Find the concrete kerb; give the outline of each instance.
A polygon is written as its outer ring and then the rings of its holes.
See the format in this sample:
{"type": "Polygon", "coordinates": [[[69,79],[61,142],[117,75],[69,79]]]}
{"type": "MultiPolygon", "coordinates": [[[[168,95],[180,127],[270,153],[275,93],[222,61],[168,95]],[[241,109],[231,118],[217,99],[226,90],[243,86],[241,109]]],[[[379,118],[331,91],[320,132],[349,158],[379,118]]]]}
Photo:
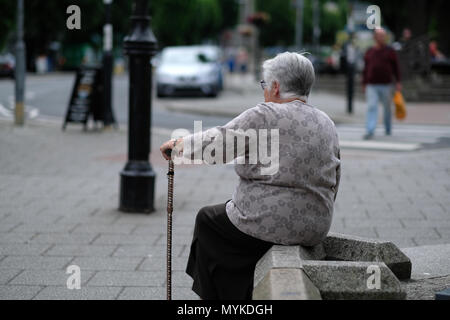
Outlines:
{"type": "Polygon", "coordinates": [[[406,299],[406,294],[398,278],[409,279],[411,272],[411,261],[392,243],[336,234],[330,234],[322,244],[312,248],[306,248],[299,246],[273,246],[258,263],[255,269],[253,298],[258,299],[279,300],[290,299],[406,299]],[[378,270],[379,284],[375,289],[367,284],[373,274],[371,270],[378,270]],[[283,272],[274,272],[274,270],[283,270],[283,272]],[[320,293],[320,298],[316,293],[317,289],[320,293]]]}

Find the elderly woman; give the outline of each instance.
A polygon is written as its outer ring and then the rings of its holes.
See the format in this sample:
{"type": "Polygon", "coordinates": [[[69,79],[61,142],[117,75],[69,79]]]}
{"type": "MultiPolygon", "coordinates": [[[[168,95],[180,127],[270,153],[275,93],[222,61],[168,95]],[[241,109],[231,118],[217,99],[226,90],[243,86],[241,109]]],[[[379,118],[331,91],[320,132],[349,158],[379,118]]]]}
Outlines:
{"type": "Polygon", "coordinates": [[[166,142],[160,148],[165,158],[169,159],[164,152],[173,148],[172,157],[176,154],[190,159],[201,148],[200,152],[205,150],[208,141],[220,141],[218,145],[223,147],[223,154],[227,154],[226,161],[237,158],[246,160],[235,165],[236,172],[240,179],[231,200],[225,203],[203,208],[198,212],[190,254],[186,271],[194,280],[193,289],[202,299],[252,299],[253,275],[256,263],[274,244],[312,246],[319,244],[326,237],[331,225],[334,205],[340,180],[340,150],[335,125],[326,114],[306,103],[315,79],[314,69],[310,61],[301,54],[285,52],[262,64],[264,78],[261,82],[265,101],[246,111],[225,125],[179,139],[166,142]],[[251,139],[245,139],[245,148],[232,147],[231,157],[229,143],[250,129],[260,131],[279,132],[279,137],[271,137],[268,146],[278,143],[277,158],[279,165],[276,170],[264,171],[268,164],[259,158],[250,164],[251,152],[261,155],[261,136],[258,140],[258,148],[252,148],[251,139]],[[221,142],[224,136],[231,137],[227,143],[221,142]],[[200,138],[203,143],[192,143],[200,138]]]}

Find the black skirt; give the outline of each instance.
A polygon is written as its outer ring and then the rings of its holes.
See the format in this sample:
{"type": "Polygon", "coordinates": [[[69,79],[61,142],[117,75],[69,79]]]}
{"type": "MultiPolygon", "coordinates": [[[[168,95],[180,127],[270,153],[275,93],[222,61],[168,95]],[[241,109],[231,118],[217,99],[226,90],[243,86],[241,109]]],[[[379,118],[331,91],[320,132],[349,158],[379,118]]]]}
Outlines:
{"type": "Polygon", "coordinates": [[[205,300],[252,300],[254,270],[257,262],[274,244],[266,242],[247,235],[236,228],[229,219],[226,212],[226,204],[204,207],[198,213],[196,220],[192,244],[186,271],[194,279],[192,290],[205,300]]]}

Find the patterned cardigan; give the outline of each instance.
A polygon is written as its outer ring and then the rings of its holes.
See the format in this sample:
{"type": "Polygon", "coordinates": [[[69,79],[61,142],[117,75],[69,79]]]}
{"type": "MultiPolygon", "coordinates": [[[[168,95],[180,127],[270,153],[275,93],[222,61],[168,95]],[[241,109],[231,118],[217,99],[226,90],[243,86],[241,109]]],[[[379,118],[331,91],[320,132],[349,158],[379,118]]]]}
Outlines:
{"type": "MultiPolygon", "coordinates": [[[[258,148],[252,148],[251,139],[245,139],[245,148],[237,148],[235,144],[231,150],[232,156],[227,158],[223,156],[224,160],[235,159],[235,170],[240,179],[230,201],[226,205],[227,214],[231,222],[241,231],[256,238],[277,244],[313,246],[324,240],[331,228],[334,204],[337,194],[341,175],[340,170],[341,166],[339,140],[335,125],[325,113],[300,101],[296,100],[285,104],[262,103],[246,111],[225,125],[199,132],[183,138],[184,145],[183,158],[193,159],[194,154],[203,154],[212,143],[216,142],[215,149],[210,155],[230,154],[230,146],[224,137],[242,138],[249,129],[268,131],[269,138],[261,138],[258,134],[258,148]],[[261,158],[255,163],[249,161],[252,151],[260,156],[261,139],[266,140],[268,151],[276,152],[278,167],[269,174],[262,174],[269,165],[261,158]],[[271,129],[278,131],[278,140],[270,135],[271,129]],[[277,148],[272,149],[273,143],[277,143],[277,148]]],[[[222,163],[216,159],[209,164],[222,163]]]]}

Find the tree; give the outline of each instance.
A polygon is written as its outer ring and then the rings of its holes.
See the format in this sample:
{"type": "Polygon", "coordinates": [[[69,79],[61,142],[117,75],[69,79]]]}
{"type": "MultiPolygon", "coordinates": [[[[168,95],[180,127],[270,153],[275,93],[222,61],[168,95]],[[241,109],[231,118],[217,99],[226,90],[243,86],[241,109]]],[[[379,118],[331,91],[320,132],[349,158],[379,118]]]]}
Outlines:
{"type": "Polygon", "coordinates": [[[194,41],[198,43],[205,39],[210,40],[214,39],[219,34],[222,23],[222,17],[221,8],[217,0],[194,0],[195,5],[194,9],[196,13],[192,18],[193,25],[197,25],[197,30],[194,30],[198,38],[194,41]],[[198,23],[194,24],[194,21],[198,23]]]}
{"type": "Polygon", "coordinates": [[[222,25],[222,18],[219,1],[217,0],[160,0],[156,1],[152,1],[153,28],[161,46],[176,45],[197,44],[204,40],[216,37],[222,25]]]}
{"type": "Polygon", "coordinates": [[[257,0],[256,5],[257,11],[267,12],[270,16],[270,22],[261,28],[260,39],[260,44],[263,46],[273,46],[280,45],[285,46],[293,44],[295,35],[295,11],[291,0],[257,0]]]}
{"type": "MultiPolygon", "coordinates": [[[[261,28],[260,43],[265,46],[273,46],[277,45],[288,46],[294,44],[295,36],[295,21],[296,23],[295,1],[291,0],[257,0],[257,10],[266,12],[271,16],[271,20],[269,24],[261,28]]],[[[335,1],[325,0],[320,0],[320,25],[322,33],[321,38],[321,43],[334,44],[336,32],[344,28],[346,23],[346,16],[347,0],[339,0],[335,1]],[[329,6],[324,5],[328,2],[335,3],[336,10],[328,10],[329,6]]],[[[313,9],[312,0],[304,0],[303,28],[304,32],[303,37],[305,42],[312,43],[313,23],[313,9]]]]}
{"type": "MultiPolygon", "coordinates": [[[[41,54],[46,54],[51,43],[58,40],[64,47],[76,47],[82,45],[88,45],[98,51],[102,49],[102,39],[104,19],[104,5],[102,0],[61,0],[55,1],[27,0],[25,4],[25,40],[27,47],[27,58],[29,66],[33,66],[35,57],[41,54]],[[73,4],[79,5],[81,12],[82,30],[67,30],[66,25],[66,8],[73,4]]],[[[215,40],[222,29],[233,25],[237,19],[237,3],[233,0],[152,0],[150,10],[153,14],[152,25],[161,47],[169,45],[177,45],[196,44],[208,40],[215,40]],[[222,19],[222,12],[224,12],[227,20],[222,19]]],[[[117,49],[122,46],[123,39],[129,31],[133,0],[114,0],[112,7],[112,16],[114,28],[114,41],[117,49]]],[[[4,47],[8,38],[14,34],[16,2],[15,0],[2,0],[2,6],[0,12],[0,49],[4,47]]]]}
{"type": "Polygon", "coordinates": [[[222,18],[222,22],[220,28],[221,31],[231,28],[232,28],[236,25],[238,21],[239,11],[239,1],[237,0],[219,0],[220,12],[221,10],[222,18]]]}
{"type": "Polygon", "coordinates": [[[321,38],[321,42],[327,44],[334,44],[336,40],[336,32],[343,29],[346,25],[347,21],[347,7],[348,5],[347,0],[329,1],[324,0],[320,0],[321,14],[321,21],[320,23],[322,31],[321,38]],[[328,3],[333,3],[332,6],[326,4],[328,3]]]}
{"type": "Polygon", "coordinates": [[[9,35],[9,31],[14,29],[16,25],[15,21],[16,13],[16,5],[17,7],[16,1],[8,0],[10,1],[3,1],[1,6],[0,17],[0,52],[2,52],[6,44],[9,35]]]}

